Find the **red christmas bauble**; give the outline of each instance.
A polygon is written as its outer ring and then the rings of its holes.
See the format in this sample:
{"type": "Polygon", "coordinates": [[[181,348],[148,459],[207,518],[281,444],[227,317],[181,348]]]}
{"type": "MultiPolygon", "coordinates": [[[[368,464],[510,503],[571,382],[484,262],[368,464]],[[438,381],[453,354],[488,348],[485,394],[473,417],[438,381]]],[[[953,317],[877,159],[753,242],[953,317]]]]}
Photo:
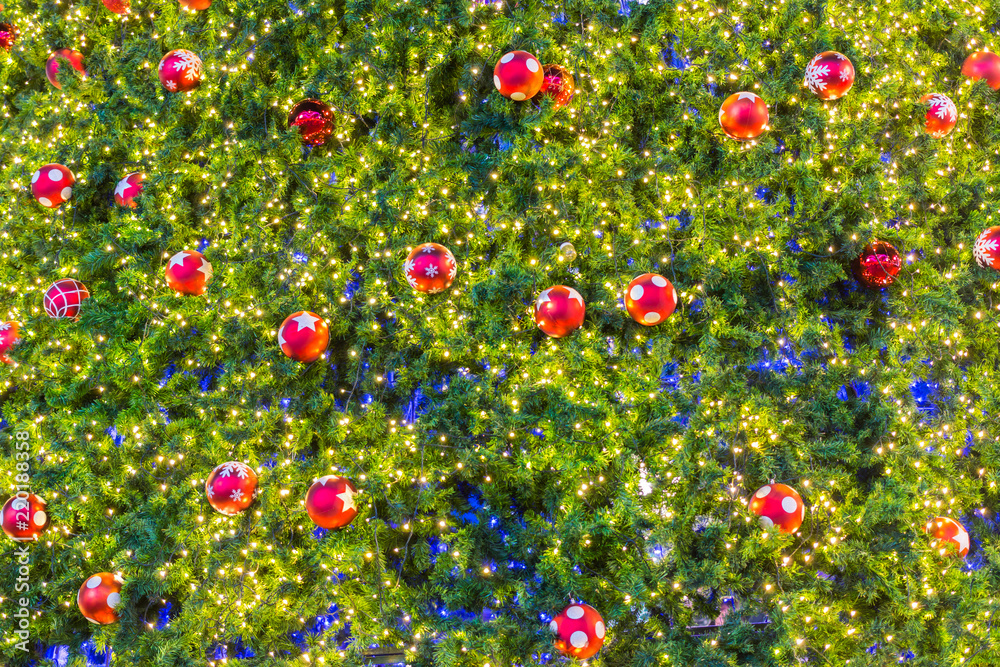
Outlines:
{"type": "Polygon", "coordinates": [[[9,22],[0,22],[0,48],[9,51],[20,37],[19,29],[13,24],[9,22]]]}
{"type": "Polygon", "coordinates": [[[46,502],[36,495],[24,492],[20,492],[7,500],[2,509],[2,529],[10,538],[16,541],[36,541],[49,525],[49,519],[46,509],[46,502]]]}
{"type": "Polygon", "coordinates": [[[203,69],[202,62],[196,54],[186,49],[176,49],[167,53],[161,60],[158,67],[158,73],[160,81],[164,88],[171,92],[184,92],[196,89],[201,84],[203,69]]]}
{"type": "Polygon", "coordinates": [[[979,265],[985,268],[992,268],[1000,271],[1000,226],[993,226],[983,231],[976,240],[973,249],[973,253],[976,260],[979,265]]]}
{"type": "Polygon", "coordinates": [[[970,546],[970,537],[965,528],[959,522],[947,517],[934,517],[928,521],[925,527],[925,532],[929,534],[934,538],[941,541],[954,548],[959,557],[963,557],[968,554],[970,546]]]}
{"type": "Polygon", "coordinates": [[[855,77],[855,70],[850,60],[841,53],[834,51],[826,51],[815,56],[808,64],[805,71],[805,83],[812,93],[816,94],[821,100],[835,100],[846,94],[853,85],[855,77]]]}
{"type": "Polygon", "coordinates": [[[72,195],[72,189],[75,184],[75,176],[68,168],[60,164],[52,163],[45,165],[32,174],[31,181],[32,194],[39,203],[48,208],[56,208],[69,199],[72,195]]]}
{"type": "Polygon", "coordinates": [[[180,294],[193,295],[199,295],[204,294],[207,284],[213,276],[213,268],[201,252],[193,250],[184,250],[172,255],[165,269],[165,278],[169,287],[180,294]]]}
{"type": "Polygon", "coordinates": [[[552,98],[554,102],[554,108],[558,109],[569,104],[573,99],[575,92],[575,82],[573,76],[567,68],[557,64],[548,64],[543,66],[543,83],[540,90],[543,94],[552,98]]]}
{"type": "Polygon", "coordinates": [[[805,514],[805,507],[801,497],[796,490],[786,485],[778,483],[773,483],[762,487],[756,491],[749,503],[749,511],[758,516],[762,526],[769,529],[773,527],[784,533],[794,533],[803,522],[805,514]]]}
{"type": "Polygon", "coordinates": [[[119,181],[114,192],[114,197],[117,204],[124,207],[135,208],[137,205],[136,199],[143,190],[144,173],[136,172],[127,175],[119,181]]]}
{"type": "Polygon", "coordinates": [[[254,499],[257,487],[258,478],[253,469],[241,462],[231,461],[216,467],[208,477],[205,487],[207,499],[215,510],[228,516],[234,516],[248,508],[254,499]]]}
{"type": "Polygon", "coordinates": [[[903,263],[897,249],[892,244],[882,241],[873,241],[864,248],[861,254],[854,262],[852,267],[855,277],[864,285],[870,288],[878,288],[885,287],[893,283],[903,263]]]}
{"type": "Polygon", "coordinates": [[[299,132],[301,141],[304,145],[315,146],[324,144],[332,133],[334,128],[334,117],[329,105],[319,100],[313,99],[306,99],[297,103],[290,112],[288,118],[288,126],[297,128],[299,132]]]}
{"type": "Polygon", "coordinates": [[[179,0],[179,4],[186,9],[198,11],[208,9],[211,5],[211,0],[179,0]]]}
{"type": "Polygon", "coordinates": [[[450,287],[457,273],[457,263],[452,253],[445,246],[435,243],[425,243],[413,249],[404,262],[403,269],[406,280],[411,287],[418,291],[432,294],[442,292],[450,287]]]}
{"type": "Polygon", "coordinates": [[[535,321],[539,328],[548,336],[558,338],[566,336],[582,325],[585,314],[585,303],[580,293],[573,288],[561,285],[556,285],[541,292],[535,304],[535,321]]]}
{"type": "Polygon", "coordinates": [[[323,319],[314,313],[307,311],[299,311],[288,316],[283,322],[278,332],[278,341],[282,351],[285,355],[294,360],[305,363],[310,363],[316,360],[326,351],[329,341],[329,328],[323,319]]]}
{"type": "Polygon", "coordinates": [[[121,602],[120,592],[124,581],[120,576],[105,572],[92,575],[81,585],[78,595],[78,608],[87,620],[93,623],[105,625],[118,621],[118,615],[115,609],[121,602]]]}
{"type": "Polygon", "coordinates": [[[579,659],[586,659],[596,655],[603,646],[606,630],[605,623],[597,610],[587,604],[573,604],[566,607],[561,614],[555,617],[550,624],[550,629],[556,636],[554,643],[556,649],[567,656],[579,659]]]}
{"type": "Polygon", "coordinates": [[[58,89],[61,89],[61,85],[58,80],[57,75],[60,70],[62,63],[66,63],[86,77],[86,72],[83,66],[83,56],[80,52],[66,48],[61,48],[53,52],[48,59],[46,63],[46,75],[49,82],[58,89]]]}
{"type": "Polygon", "coordinates": [[[981,79],[985,79],[987,84],[995,90],[1000,89],[1000,56],[994,53],[979,51],[969,55],[964,62],[962,68],[961,73],[975,81],[981,79]]]}
{"type": "Polygon", "coordinates": [[[925,95],[919,100],[929,106],[925,116],[925,130],[931,137],[941,138],[949,134],[957,123],[957,108],[950,98],[942,94],[935,93],[925,95]]]}
{"type": "Polygon", "coordinates": [[[659,275],[651,273],[646,273],[637,277],[630,282],[626,290],[624,299],[627,311],[636,322],[648,326],[652,326],[660,323],[667,319],[674,311],[678,301],[676,291],[670,281],[659,275]]]}
{"type": "Polygon", "coordinates": [[[110,11],[117,14],[126,14],[130,8],[130,0],[102,0],[105,7],[110,11]]]}
{"type": "Polygon", "coordinates": [[[494,83],[497,90],[504,96],[516,101],[521,101],[532,98],[541,89],[544,78],[542,67],[537,58],[525,51],[518,50],[506,53],[496,64],[494,70],[494,83]]]}
{"type": "Polygon", "coordinates": [[[723,129],[728,136],[737,140],[751,140],[757,138],[766,130],[769,117],[767,106],[761,97],[751,92],[739,92],[731,95],[725,100],[720,109],[719,121],[723,129]]]}
{"type": "Polygon", "coordinates": [[[308,490],[305,502],[307,511],[311,520],[317,525],[323,528],[330,529],[340,528],[351,523],[358,514],[355,499],[357,491],[353,484],[346,478],[333,475],[328,475],[317,480],[308,490]]]}
{"type": "Polygon", "coordinates": [[[5,322],[0,323],[0,362],[7,363],[12,363],[7,354],[8,351],[19,342],[19,323],[15,321],[5,322]]]}
{"type": "Polygon", "coordinates": [[[90,297],[89,291],[82,283],[74,279],[67,278],[55,281],[46,291],[44,297],[44,308],[49,317],[56,319],[69,318],[74,319],[78,317],[83,301],[90,297]]]}

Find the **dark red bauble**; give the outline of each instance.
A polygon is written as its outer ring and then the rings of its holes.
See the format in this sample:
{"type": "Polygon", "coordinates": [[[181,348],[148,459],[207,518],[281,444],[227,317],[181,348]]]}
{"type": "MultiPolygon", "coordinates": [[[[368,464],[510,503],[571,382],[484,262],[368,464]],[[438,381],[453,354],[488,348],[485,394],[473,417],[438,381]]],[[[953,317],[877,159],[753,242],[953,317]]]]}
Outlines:
{"type": "Polygon", "coordinates": [[[255,497],[258,479],[253,469],[241,462],[231,461],[216,467],[208,477],[205,488],[208,501],[216,511],[229,516],[237,515],[249,507],[255,497]]]}
{"type": "Polygon", "coordinates": [[[196,54],[186,49],[175,49],[164,55],[159,64],[158,69],[159,80],[165,89],[171,92],[184,92],[193,90],[199,86],[202,80],[203,70],[202,62],[196,54]]]}
{"type": "Polygon", "coordinates": [[[294,360],[305,363],[310,363],[316,360],[326,351],[329,341],[329,328],[323,319],[314,313],[307,311],[299,311],[288,316],[283,322],[278,331],[278,341],[282,351],[285,355],[294,360]]]}
{"type": "Polygon", "coordinates": [[[83,66],[83,56],[80,52],[66,48],[60,48],[51,54],[46,63],[46,75],[49,82],[58,89],[61,89],[61,85],[58,80],[57,75],[63,64],[67,64],[86,77],[86,72],[83,66]]]}
{"type": "Polygon", "coordinates": [[[528,100],[538,93],[542,86],[544,78],[542,67],[537,58],[525,51],[513,51],[503,55],[494,67],[494,83],[497,90],[504,96],[516,101],[528,100]]]}
{"type": "Polygon", "coordinates": [[[119,181],[114,192],[114,197],[117,204],[124,207],[134,208],[138,205],[136,199],[142,192],[145,175],[139,172],[135,172],[127,175],[119,181]]]}
{"type": "Polygon", "coordinates": [[[19,322],[13,321],[0,323],[0,362],[7,363],[11,363],[10,359],[7,355],[8,351],[19,342],[19,322]]]}
{"type": "Polygon", "coordinates": [[[554,643],[556,649],[567,656],[579,659],[587,659],[598,653],[603,646],[606,630],[605,624],[599,612],[590,605],[582,604],[572,604],[565,608],[562,613],[554,618],[549,625],[550,629],[556,636],[554,643]]]}
{"type": "Polygon", "coordinates": [[[119,15],[127,13],[130,8],[130,0],[102,0],[105,7],[110,11],[119,15]]]}
{"type": "Polygon", "coordinates": [[[291,110],[288,117],[288,126],[297,128],[299,132],[301,141],[304,145],[311,146],[323,145],[331,135],[334,128],[334,117],[329,105],[319,100],[313,99],[306,99],[297,103],[291,110]]]}
{"type": "Polygon", "coordinates": [[[782,533],[794,533],[802,524],[805,514],[805,507],[801,497],[797,491],[791,487],[780,483],[774,483],[764,486],[757,490],[749,502],[749,511],[753,514],[759,516],[761,525],[768,529],[776,526],[782,533]]]}
{"type": "Polygon", "coordinates": [[[892,244],[882,241],[874,241],[865,247],[860,256],[853,262],[852,269],[855,276],[862,284],[870,288],[878,288],[885,287],[893,283],[900,270],[902,263],[901,257],[896,249],[892,244]]]}
{"type": "Polygon", "coordinates": [[[575,80],[568,69],[558,64],[548,64],[543,66],[543,83],[541,89],[543,94],[552,98],[554,102],[553,106],[557,109],[570,104],[575,94],[575,80]]]}
{"type": "Polygon", "coordinates": [[[637,277],[630,282],[626,290],[624,299],[627,311],[636,322],[648,326],[652,326],[660,323],[667,319],[675,310],[677,303],[677,293],[670,281],[659,275],[651,273],[646,273],[637,277]]]}
{"type": "Polygon", "coordinates": [[[403,269],[406,280],[411,287],[418,291],[432,294],[442,292],[450,287],[457,273],[457,264],[453,255],[445,246],[435,243],[425,243],[412,250],[404,262],[403,269]]]}
{"type": "Polygon", "coordinates": [[[964,62],[962,68],[961,73],[974,81],[985,79],[987,84],[995,90],[1000,89],[1000,56],[994,53],[979,51],[969,55],[964,62]]]}
{"type": "Polygon", "coordinates": [[[921,103],[929,104],[925,117],[925,130],[931,137],[942,138],[950,133],[957,123],[957,108],[950,98],[942,94],[936,93],[925,95],[920,99],[921,103]]]}
{"type": "Polygon", "coordinates": [[[115,610],[121,602],[120,592],[124,581],[119,575],[104,572],[93,575],[85,580],[79,590],[77,602],[79,609],[86,619],[93,623],[105,625],[115,623],[118,619],[118,614],[115,610]]]}
{"type": "Polygon", "coordinates": [[[1000,270],[1000,226],[993,226],[983,231],[979,236],[975,242],[973,250],[974,257],[979,265],[985,268],[992,268],[996,270],[1000,270]]]}
{"type": "Polygon", "coordinates": [[[45,292],[43,303],[46,312],[52,319],[61,319],[65,318],[74,319],[78,318],[83,301],[90,297],[89,291],[82,283],[74,279],[67,278],[55,281],[45,292]]]}
{"type": "Polygon", "coordinates": [[[18,40],[20,36],[19,29],[13,24],[9,22],[0,22],[0,48],[9,51],[18,40]]]}
{"type": "Polygon", "coordinates": [[[548,336],[559,338],[568,335],[582,325],[585,314],[585,303],[580,293],[573,288],[561,285],[557,285],[542,291],[535,303],[535,321],[539,328],[548,336]]]}
{"type": "Polygon", "coordinates": [[[821,100],[834,100],[840,98],[850,90],[853,85],[855,77],[855,70],[850,60],[841,53],[834,51],[826,51],[815,56],[808,64],[805,71],[805,83],[812,93],[816,94],[821,100]]]}
{"type": "Polygon", "coordinates": [[[357,491],[353,484],[347,478],[330,475],[319,479],[308,490],[305,502],[307,511],[311,520],[317,525],[323,528],[330,529],[340,528],[351,523],[358,513],[355,501],[357,491]]]}
{"type": "Polygon", "coordinates": [[[968,554],[970,546],[970,537],[964,526],[949,517],[935,517],[928,521],[925,527],[925,532],[929,534],[934,538],[943,542],[953,548],[959,557],[963,557],[968,554]]]}
{"type": "Polygon", "coordinates": [[[2,509],[2,529],[10,538],[16,541],[37,541],[39,536],[49,526],[49,519],[46,509],[46,502],[32,493],[20,492],[7,500],[2,509]]]}
{"type": "Polygon", "coordinates": [[[199,251],[191,250],[184,250],[172,255],[165,269],[165,278],[168,286],[176,292],[187,295],[199,295],[204,294],[207,284],[213,276],[213,266],[199,251]]]}
{"type": "Polygon", "coordinates": [[[179,0],[180,6],[186,9],[197,11],[205,10],[211,6],[212,2],[211,0],[179,0]]]}
{"type": "Polygon", "coordinates": [[[761,97],[751,92],[739,92],[729,96],[721,106],[719,114],[719,121],[723,129],[728,136],[734,139],[743,141],[757,138],[766,131],[769,118],[767,106],[761,97]]]}
{"type": "Polygon", "coordinates": [[[75,176],[68,168],[60,164],[52,163],[45,165],[32,174],[31,181],[32,194],[39,203],[48,208],[56,208],[69,199],[72,195],[72,189],[75,184],[75,176]]]}

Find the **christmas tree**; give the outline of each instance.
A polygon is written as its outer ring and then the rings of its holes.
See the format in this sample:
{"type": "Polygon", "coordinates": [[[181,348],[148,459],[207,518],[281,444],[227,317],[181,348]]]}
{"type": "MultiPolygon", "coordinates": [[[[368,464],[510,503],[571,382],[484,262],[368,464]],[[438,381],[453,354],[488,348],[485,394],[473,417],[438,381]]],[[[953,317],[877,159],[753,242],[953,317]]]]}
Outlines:
{"type": "Polygon", "coordinates": [[[507,667],[571,662],[563,653],[606,665],[988,665],[1000,663],[992,622],[1000,604],[997,510],[1000,302],[995,220],[1000,113],[996,6],[941,2],[517,2],[337,1],[15,2],[0,14],[2,102],[0,235],[3,479],[7,537],[0,569],[0,662],[7,665],[351,665],[381,663],[507,667]]]}

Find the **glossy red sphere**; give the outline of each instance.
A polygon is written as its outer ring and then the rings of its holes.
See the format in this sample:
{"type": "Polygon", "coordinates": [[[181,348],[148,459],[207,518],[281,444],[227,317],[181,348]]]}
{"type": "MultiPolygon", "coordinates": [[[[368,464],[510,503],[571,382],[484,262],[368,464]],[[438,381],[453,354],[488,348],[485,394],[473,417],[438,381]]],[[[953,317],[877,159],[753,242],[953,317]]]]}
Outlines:
{"type": "Polygon", "coordinates": [[[102,0],[105,7],[110,11],[117,14],[125,14],[130,8],[130,0],[102,0]]]}
{"type": "Polygon", "coordinates": [[[39,497],[33,494],[25,492],[21,492],[9,498],[2,508],[2,529],[10,538],[16,541],[36,541],[49,525],[49,519],[46,509],[46,503],[39,497]]]}
{"type": "Polygon", "coordinates": [[[941,138],[949,134],[957,123],[957,108],[950,98],[942,94],[935,93],[922,96],[920,101],[928,105],[928,109],[925,115],[925,130],[931,137],[941,138]]]}
{"type": "Polygon", "coordinates": [[[719,116],[719,121],[723,129],[728,136],[737,140],[753,140],[765,132],[769,118],[767,106],[761,97],[751,92],[739,92],[729,96],[721,106],[719,116]]]}
{"type": "Polygon", "coordinates": [[[323,528],[330,529],[340,528],[351,523],[358,514],[355,498],[357,491],[353,484],[346,478],[332,475],[319,478],[308,490],[305,503],[308,515],[315,524],[323,528]]]}
{"type": "Polygon", "coordinates": [[[445,246],[435,243],[424,243],[411,251],[404,262],[403,269],[406,280],[411,287],[418,291],[432,294],[442,292],[450,287],[457,273],[457,263],[452,253],[445,246]]]}
{"type": "Polygon", "coordinates": [[[961,73],[975,81],[984,79],[989,86],[995,90],[1000,89],[1000,56],[994,53],[979,51],[969,55],[964,62],[962,68],[961,73]]]}
{"type": "Polygon", "coordinates": [[[186,9],[197,11],[205,10],[211,6],[213,0],[179,0],[180,6],[186,9]]]}
{"type": "Polygon", "coordinates": [[[329,105],[319,100],[313,99],[306,99],[297,103],[291,110],[288,117],[288,126],[298,128],[301,142],[308,146],[316,146],[324,144],[332,133],[334,128],[334,117],[329,105]]]}
{"type": "Polygon", "coordinates": [[[74,279],[67,278],[55,281],[45,292],[43,303],[46,312],[52,319],[60,319],[67,318],[74,319],[78,317],[83,301],[90,297],[89,291],[82,283],[74,279]]]}
{"type": "Polygon", "coordinates": [[[805,515],[805,507],[801,497],[795,489],[784,484],[774,483],[762,487],[755,492],[749,503],[749,511],[758,516],[762,526],[769,529],[775,527],[783,533],[793,533],[801,526],[805,515]]]}
{"type": "Polygon", "coordinates": [[[561,285],[557,285],[541,292],[535,303],[535,320],[538,327],[548,336],[557,338],[566,336],[582,325],[585,315],[585,304],[581,294],[573,288],[561,285]]]}
{"type": "Polygon", "coordinates": [[[307,311],[299,311],[288,316],[283,322],[278,331],[278,341],[283,353],[290,358],[303,363],[310,363],[318,359],[326,351],[329,341],[329,332],[328,327],[324,320],[314,313],[307,311]]]}
{"type": "Polygon", "coordinates": [[[121,601],[120,591],[124,582],[120,576],[105,572],[101,572],[88,577],[80,587],[77,600],[79,609],[86,619],[93,623],[105,625],[113,623],[119,619],[116,610],[121,601]]]}
{"type": "Polygon", "coordinates": [[[169,287],[180,294],[193,295],[199,295],[204,294],[207,284],[214,275],[212,265],[199,251],[191,250],[184,250],[172,255],[165,268],[165,279],[169,287]]]}
{"type": "Polygon", "coordinates": [[[61,90],[61,85],[58,80],[57,75],[64,65],[68,65],[86,77],[86,73],[83,66],[83,56],[80,52],[66,48],[60,48],[51,54],[46,63],[46,76],[51,85],[61,90]]]}
{"type": "Polygon", "coordinates": [[[258,478],[253,469],[241,462],[232,461],[216,466],[205,483],[206,496],[209,502],[215,510],[228,516],[234,516],[248,508],[254,499],[257,487],[258,478]]]}
{"type": "Polygon", "coordinates": [[[563,654],[570,657],[580,659],[587,659],[597,654],[603,646],[606,631],[606,627],[602,617],[592,606],[584,604],[571,604],[550,622],[550,629],[555,635],[554,646],[563,654]]]}
{"type": "Polygon", "coordinates": [[[557,109],[570,104],[575,94],[575,84],[573,76],[567,68],[557,64],[548,64],[543,66],[543,83],[540,92],[553,99],[553,106],[557,109]]]}
{"type": "Polygon", "coordinates": [[[0,323],[0,362],[7,363],[12,363],[7,354],[19,341],[19,322],[13,321],[9,321],[0,323]]]}
{"type": "Polygon", "coordinates": [[[119,181],[114,192],[114,196],[116,203],[120,206],[131,208],[135,208],[137,204],[136,198],[140,195],[143,189],[144,175],[138,171],[127,175],[119,181]]]}
{"type": "Polygon", "coordinates": [[[1000,270],[1000,226],[993,226],[983,231],[976,240],[973,249],[973,253],[976,260],[979,265],[985,268],[992,268],[996,270],[1000,270]]]}
{"type": "Polygon", "coordinates": [[[970,546],[970,537],[965,528],[959,522],[947,517],[934,517],[925,524],[925,532],[954,550],[959,557],[963,557],[968,554],[970,546]]]}
{"type": "Polygon", "coordinates": [[[190,50],[182,49],[175,49],[163,56],[158,67],[158,74],[160,82],[167,91],[174,92],[184,92],[193,90],[200,85],[203,73],[203,67],[202,62],[198,56],[190,50]]]}
{"type": "Polygon", "coordinates": [[[542,66],[536,57],[525,51],[513,51],[503,55],[494,67],[494,84],[497,90],[504,96],[516,101],[522,101],[531,98],[538,93],[542,86],[544,78],[542,66]]]}
{"type": "Polygon", "coordinates": [[[71,198],[76,180],[72,172],[66,167],[60,164],[52,163],[45,165],[32,174],[31,181],[32,194],[39,203],[48,208],[56,208],[66,201],[71,198]]]}
{"type": "Polygon", "coordinates": [[[902,262],[900,255],[892,244],[882,241],[874,241],[865,247],[861,254],[854,262],[852,266],[855,277],[864,285],[870,288],[878,288],[885,287],[893,283],[901,268],[902,262]]]}
{"type": "Polygon", "coordinates": [[[4,50],[9,51],[18,40],[20,36],[19,30],[16,25],[9,22],[0,22],[0,47],[4,50]]]}
{"type": "Polygon", "coordinates": [[[850,60],[841,53],[834,51],[826,51],[815,56],[808,64],[805,71],[805,82],[811,92],[817,95],[821,100],[834,100],[840,98],[850,90],[853,85],[855,77],[855,70],[850,60]]]}
{"type": "Polygon", "coordinates": [[[630,315],[636,322],[648,326],[653,326],[666,320],[675,310],[677,303],[677,293],[670,281],[658,274],[646,273],[637,277],[630,282],[626,290],[624,298],[626,308],[630,315]]]}

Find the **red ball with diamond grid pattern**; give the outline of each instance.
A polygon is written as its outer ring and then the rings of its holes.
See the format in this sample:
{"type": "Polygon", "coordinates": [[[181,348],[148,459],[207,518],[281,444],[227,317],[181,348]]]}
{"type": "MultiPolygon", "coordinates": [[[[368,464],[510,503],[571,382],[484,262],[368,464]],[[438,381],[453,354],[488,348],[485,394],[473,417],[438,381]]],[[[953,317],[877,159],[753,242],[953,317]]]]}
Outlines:
{"type": "Polygon", "coordinates": [[[206,495],[209,502],[215,510],[228,516],[234,516],[247,509],[251,504],[256,493],[258,479],[252,468],[241,462],[232,461],[216,466],[206,482],[206,495]]]}
{"type": "Polygon", "coordinates": [[[82,283],[74,279],[67,278],[55,281],[45,292],[43,303],[46,312],[52,319],[77,319],[83,302],[90,297],[89,291],[82,283]]]}

